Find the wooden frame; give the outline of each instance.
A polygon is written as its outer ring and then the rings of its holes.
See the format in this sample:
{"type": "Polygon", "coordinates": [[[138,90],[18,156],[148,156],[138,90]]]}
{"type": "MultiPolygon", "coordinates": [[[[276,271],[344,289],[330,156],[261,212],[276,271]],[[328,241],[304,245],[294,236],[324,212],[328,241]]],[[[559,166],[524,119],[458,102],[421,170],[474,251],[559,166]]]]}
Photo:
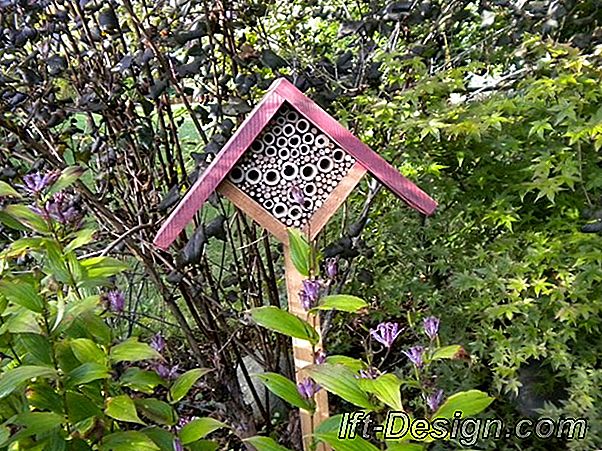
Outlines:
{"type": "Polygon", "coordinates": [[[432,214],[437,206],[436,202],[422,190],[403,176],[383,158],[368,147],[286,79],[282,78],[274,82],[265,96],[192,187],[158,232],[153,244],[166,250],[219,185],[259,134],[266,126],[285,101],[289,104],[358,161],[364,168],[413,208],[427,215],[432,214]]]}

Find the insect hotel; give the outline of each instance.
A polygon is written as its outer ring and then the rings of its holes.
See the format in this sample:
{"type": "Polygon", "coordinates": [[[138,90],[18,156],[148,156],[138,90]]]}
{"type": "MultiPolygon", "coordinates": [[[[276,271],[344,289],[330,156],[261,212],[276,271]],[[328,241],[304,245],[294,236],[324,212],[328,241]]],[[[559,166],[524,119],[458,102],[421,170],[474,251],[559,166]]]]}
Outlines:
{"type": "MultiPolygon", "coordinates": [[[[162,226],[153,243],[160,248],[167,249],[215,190],[227,198],[284,244],[285,266],[289,307],[290,312],[306,319],[307,315],[299,300],[303,277],[293,265],[288,244],[288,228],[300,228],[309,239],[314,239],[345,200],[367,171],[386,186],[411,207],[426,215],[432,214],[437,206],[436,202],[414,184],[401,175],[395,168],[351,133],[286,79],[281,78],[274,82],[267,93],[199,178],[162,226]]],[[[313,427],[328,416],[328,403],[326,391],[322,390],[315,395],[316,411],[313,418],[301,411],[302,432],[305,436],[311,434],[313,427]]],[[[314,363],[314,355],[310,344],[304,340],[292,339],[296,371],[314,363]]]]}

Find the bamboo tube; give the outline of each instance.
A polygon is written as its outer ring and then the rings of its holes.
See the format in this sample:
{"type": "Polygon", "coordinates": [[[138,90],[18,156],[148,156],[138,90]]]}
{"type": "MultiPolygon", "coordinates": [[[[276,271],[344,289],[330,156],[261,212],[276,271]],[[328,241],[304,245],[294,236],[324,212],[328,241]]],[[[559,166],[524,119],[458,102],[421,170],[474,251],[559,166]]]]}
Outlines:
{"type": "Polygon", "coordinates": [[[278,200],[275,200],[274,205],[272,209],[272,211],[275,217],[279,219],[285,217],[288,211],[286,204],[278,200]]]}
{"type": "Polygon", "coordinates": [[[299,172],[299,168],[296,164],[291,162],[288,162],[283,164],[282,169],[282,178],[286,180],[294,180],[297,176],[299,172]]]}
{"type": "Polygon", "coordinates": [[[246,171],[245,176],[245,181],[250,185],[254,185],[258,184],[261,180],[262,179],[262,175],[260,171],[256,167],[252,167],[246,171]]]}
{"type": "Polygon", "coordinates": [[[264,134],[261,139],[265,145],[270,145],[274,144],[275,140],[275,137],[273,133],[269,131],[265,133],[264,134]]]}
{"type": "Polygon", "coordinates": [[[279,171],[278,171],[274,169],[269,169],[263,173],[263,181],[266,185],[273,186],[277,185],[280,182],[281,178],[279,171]]]}
{"type": "Polygon", "coordinates": [[[333,170],[334,166],[334,162],[333,161],[330,157],[326,156],[322,156],[319,160],[317,166],[319,170],[323,172],[327,172],[327,173],[333,170]]]}
{"type": "Polygon", "coordinates": [[[236,184],[240,184],[244,179],[245,178],[245,174],[241,168],[237,166],[236,166],[230,171],[229,176],[230,181],[231,181],[236,184]]]}
{"type": "Polygon", "coordinates": [[[300,174],[301,178],[306,181],[310,181],[314,179],[318,174],[318,168],[313,164],[309,163],[304,165],[301,169],[300,174]]]}
{"type": "Polygon", "coordinates": [[[288,123],[282,127],[282,131],[284,135],[288,137],[292,136],[295,132],[296,130],[294,125],[290,123],[288,123]]]}
{"type": "Polygon", "coordinates": [[[310,127],[309,123],[306,119],[302,118],[299,118],[296,122],[295,124],[297,131],[303,134],[307,132],[309,132],[308,131],[310,127]]]}

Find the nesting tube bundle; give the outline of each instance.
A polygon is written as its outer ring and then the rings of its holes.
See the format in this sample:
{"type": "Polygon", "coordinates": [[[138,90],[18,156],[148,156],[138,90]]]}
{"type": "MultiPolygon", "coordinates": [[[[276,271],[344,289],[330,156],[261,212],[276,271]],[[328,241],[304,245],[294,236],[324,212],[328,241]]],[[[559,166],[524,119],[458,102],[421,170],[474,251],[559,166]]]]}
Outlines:
{"type": "Polygon", "coordinates": [[[295,110],[283,106],[252,144],[249,151],[245,153],[228,175],[230,181],[262,206],[287,227],[303,227],[311,217],[324,203],[332,191],[348,173],[355,160],[328,137],[295,110]]]}

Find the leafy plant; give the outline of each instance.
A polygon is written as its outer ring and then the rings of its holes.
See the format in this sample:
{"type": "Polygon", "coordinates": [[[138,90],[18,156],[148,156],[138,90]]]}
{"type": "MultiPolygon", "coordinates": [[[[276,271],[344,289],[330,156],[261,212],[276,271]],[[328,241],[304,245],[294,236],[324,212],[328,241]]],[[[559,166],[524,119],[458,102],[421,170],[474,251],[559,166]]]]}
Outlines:
{"type": "MultiPolygon", "coordinates": [[[[395,372],[383,373],[374,363],[374,353],[369,351],[366,362],[343,356],[332,356],[328,359],[324,350],[318,350],[314,347],[320,340],[319,334],[310,323],[320,310],[356,313],[369,305],[356,296],[342,295],[321,296],[325,282],[318,279],[306,280],[299,295],[307,313],[307,321],[274,307],[262,307],[250,310],[250,314],[257,324],[290,337],[308,340],[313,345],[315,363],[299,370],[299,381],[296,388],[294,382],[279,374],[267,373],[258,375],[259,380],[273,393],[294,406],[313,414],[315,393],[322,389],[367,412],[375,412],[382,420],[388,410],[405,411],[402,395],[402,387],[410,388],[410,393],[417,391],[425,417],[453,419],[454,412],[459,411],[465,416],[476,415],[489,406],[493,399],[480,390],[458,391],[443,402],[443,391],[431,388],[429,371],[437,360],[462,358],[463,347],[456,345],[441,347],[439,343],[439,319],[435,317],[424,318],[424,331],[429,341],[428,347],[417,345],[403,352],[412,364],[409,378],[399,376],[402,368],[395,368],[395,372]]],[[[319,260],[312,264],[312,257],[317,254],[308,244],[300,245],[304,241],[299,232],[288,232],[291,239],[291,257],[297,269],[303,270],[305,275],[317,274],[312,265],[320,264],[319,260]]],[[[338,429],[331,432],[315,431],[314,439],[332,446],[336,450],[379,449],[362,439],[341,438],[338,429]]],[[[387,351],[379,364],[384,365],[401,331],[397,323],[386,322],[369,331],[368,340],[373,339],[387,351]]],[[[256,437],[250,441],[260,451],[282,448],[268,438],[256,437]]],[[[336,276],[335,271],[327,271],[332,277],[336,276]]],[[[402,441],[407,441],[409,437],[402,437],[402,441]]],[[[411,436],[416,440],[425,439],[411,436]]],[[[392,442],[393,450],[397,442],[392,442]]]]}
{"type": "Polygon", "coordinates": [[[0,222],[23,233],[23,237],[11,243],[0,255],[2,278],[0,282],[0,350],[3,356],[0,369],[0,393],[1,447],[17,446],[23,449],[171,450],[180,443],[194,446],[210,432],[225,425],[211,418],[197,418],[179,429],[180,419],[175,404],[184,398],[199,378],[210,370],[198,368],[188,371],[171,380],[160,376],[159,367],[166,362],[155,342],[155,348],[133,337],[118,342],[108,322],[123,313],[125,300],[121,292],[111,288],[114,277],[128,267],[120,261],[104,256],[87,256],[84,251],[95,235],[93,224],[86,220],[84,212],[68,190],[81,174],[79,168],[69,168],[61,173],[33,173],[25,178],[21,193],[6,184],[2,196],[11,196],[0,212],[0,222]],[[161,400],[160,386],[168,390],[170,403],[161,400]]]}

